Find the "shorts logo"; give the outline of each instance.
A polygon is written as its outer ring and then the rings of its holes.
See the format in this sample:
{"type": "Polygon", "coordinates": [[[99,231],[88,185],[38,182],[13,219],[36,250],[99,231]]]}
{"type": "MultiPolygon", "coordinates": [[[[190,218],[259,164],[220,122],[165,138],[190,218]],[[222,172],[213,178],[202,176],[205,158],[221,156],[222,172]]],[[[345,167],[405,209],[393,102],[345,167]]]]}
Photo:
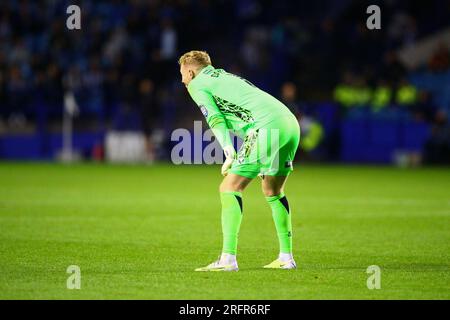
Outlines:
{"type": "Polygon", "coordinates": [[[208,112],[206,107],[203,105],[199,105],[201,111],[205,118],[208,116],[208,112]]]}
{"type": "Polygon", "coordinates": [[[293,168],[293,162],[291,161],[286,161],[285,164],[285,168],[293,168]]]}

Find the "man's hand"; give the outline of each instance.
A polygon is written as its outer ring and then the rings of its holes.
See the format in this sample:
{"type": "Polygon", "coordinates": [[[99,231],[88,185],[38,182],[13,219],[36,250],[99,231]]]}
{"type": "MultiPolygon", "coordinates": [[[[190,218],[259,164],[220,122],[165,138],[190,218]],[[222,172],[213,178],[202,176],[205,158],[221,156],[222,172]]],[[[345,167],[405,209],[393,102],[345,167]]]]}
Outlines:
{"type": "Polygon", "coordinates": [[[230,146],[225,147],[223,150],[226,158],[225,161],[222,166],[221,172],[223,176],[226,176],[228,173],[228,171],[236,157],[236,153],[233,146],[230,145],[230,146]]]}

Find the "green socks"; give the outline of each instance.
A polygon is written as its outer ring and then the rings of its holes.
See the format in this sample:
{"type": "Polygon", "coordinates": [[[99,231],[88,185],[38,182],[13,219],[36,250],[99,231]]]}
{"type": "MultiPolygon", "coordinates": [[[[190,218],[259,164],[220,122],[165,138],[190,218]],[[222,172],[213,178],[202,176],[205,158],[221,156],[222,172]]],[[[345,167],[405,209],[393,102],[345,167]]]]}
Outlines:
{"type": "Polygon", "coordinates": [[[266,201],[267,200],[272,210],[272,215],[275,225],[279,241],[280,249],[280,253],[292,253],[292,232],[291,217],[290,213],[289,206],[287,199],[283,193],[280,194],[276,196],[266,197],[266,201]]]}
{"type": "Polygon", "coordinates": [[[223,242],[223,246],[222,253],[226,253],[236,255],[237,249],[238,235],[242,218],[242,194],[239,192],[221,192],[220,195],[222,207],[222,224],[223,242]]]}
{"type": "MultiPolygon", "coordinates": [[[[220,195],[222,207],[222,222],[223,244],[222,253],[226,253],[236,255],[237,251],[238,235],[242,219],[242,194],[239,192],[231,192],[221,192],[220,195]]],[[[282,192],[280,195],[269,197],[265,197],[272,210],[272,214],[278,236],[280,248],[280,253],[292,253],[292,229],[291,218],[288,201],[284,194],[282,192]]]]}

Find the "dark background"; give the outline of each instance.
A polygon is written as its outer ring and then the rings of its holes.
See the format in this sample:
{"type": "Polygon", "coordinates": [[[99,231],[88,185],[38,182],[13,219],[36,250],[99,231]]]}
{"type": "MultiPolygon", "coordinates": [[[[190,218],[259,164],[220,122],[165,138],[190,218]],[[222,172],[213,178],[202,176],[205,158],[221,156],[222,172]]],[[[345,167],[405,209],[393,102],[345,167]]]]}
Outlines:
{"type": "Polygon", "coordinates": [[[163,1],[45,1],[7,0],[0,3],[0,159],[54,160],[62,146],[62,118],[64,110],[64,93],[72,91],[80,110],[74,121],[73,147],[86,159],[103,160],[105,135],[110,131],[144,133],[147,140],[147,151],[151,160],[170,160],[170,133],[178,127],[192,128],[194,120],[203,118],[180,81],[177,61],[179,56],[189,50],[206,50],[211,56],[214,66],[242,76],[286,103],[298,117],[302,127],[302,144],[301,159],[313,161],[392,163],[407,165],[450,163],[450,131],[448,117],[450,109],[450,41],[447,37],[437,43],[421,63],[412,67],[398,56],[402,48],[414,46],[450,28],[450,1],[439,0],[421,1],[257,1],[253,0],[229,1],[185,0],[163,1]],[[81,30],[67,30],[66,25],[66,7],[75,3],[81,7],[81,30]],[[381,30],[368,30],[366,7],[375,3],[381,7],[381,30]]]}

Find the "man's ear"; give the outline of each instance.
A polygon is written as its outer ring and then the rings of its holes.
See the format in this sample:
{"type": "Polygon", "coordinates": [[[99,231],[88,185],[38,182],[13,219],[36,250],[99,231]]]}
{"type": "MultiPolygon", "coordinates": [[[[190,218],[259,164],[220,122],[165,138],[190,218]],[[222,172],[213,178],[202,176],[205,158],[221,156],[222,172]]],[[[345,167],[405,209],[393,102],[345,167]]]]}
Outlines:
{"type": "Polygon", "coordinates": [[[193,70],[189,70],[189,72],[191,76],[191,80],[193,80],[194,79],[196,75],[194,71],[193,70]]]}

